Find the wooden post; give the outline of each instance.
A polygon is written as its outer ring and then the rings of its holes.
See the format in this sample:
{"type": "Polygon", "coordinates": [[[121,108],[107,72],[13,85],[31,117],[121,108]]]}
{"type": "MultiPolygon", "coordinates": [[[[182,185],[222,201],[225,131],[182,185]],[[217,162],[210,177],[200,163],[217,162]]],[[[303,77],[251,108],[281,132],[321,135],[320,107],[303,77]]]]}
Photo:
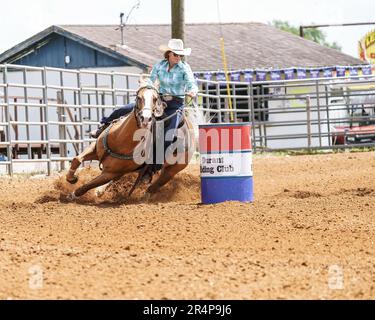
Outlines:
{"type": "Polygon", "coordinates": [[[303,39],[304,35],[303,26],[300,26],[299,29],[299,33],[300,37],[302,37],[303,39]]]}
{"type": "Polygon", "coordinates": [[[171,4],[172,24],[172,28],[171,32],[172,38],[176,38],[181,39],[184,41],[184,28],[185,24],[184,13],[184,0],[171,0],[171,4]]]}

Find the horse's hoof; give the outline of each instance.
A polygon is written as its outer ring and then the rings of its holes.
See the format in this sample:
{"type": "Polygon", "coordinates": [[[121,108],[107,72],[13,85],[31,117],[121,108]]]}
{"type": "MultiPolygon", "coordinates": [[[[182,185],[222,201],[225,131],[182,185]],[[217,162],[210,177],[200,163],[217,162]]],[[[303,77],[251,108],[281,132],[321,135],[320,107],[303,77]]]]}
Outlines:
{"type": "Polygon", "coordinates": [[[142,196],[141,200],[144,201],[149,201],[151,197],[151,193],[149,192],[144,192],[146,193],[142,196]]]}
{"type": "Polygon", "coordinates": [[[78,177],[77,176],[73,176],[73,179],[69,180],[67,177],[66,179],[70,184],[74,184],[77,183],[78,179],[78,177]]]}
{"type": "Polygon", "coordinates": [[[72,193],[68,194],[66,199],[69,201],[73,201],[77,199],[77,197],[73,191],[72,193]]]}

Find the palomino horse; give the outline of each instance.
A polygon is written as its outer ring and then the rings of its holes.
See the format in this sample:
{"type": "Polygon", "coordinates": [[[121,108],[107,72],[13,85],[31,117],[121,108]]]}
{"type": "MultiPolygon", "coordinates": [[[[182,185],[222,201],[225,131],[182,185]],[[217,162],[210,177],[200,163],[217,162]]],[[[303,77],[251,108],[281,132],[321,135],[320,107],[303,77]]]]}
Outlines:
{"type": "MultiPolygon", "coordinates": [[[[163,114],[165,105],[161,100],[157,89],[153,86],[142,83],[137,92],[134,112],[114,123],[101,134],[96,141],[91,143],[89,147],[73,159],[69,170],[66,176],[66,180],[72,184],[76,183],[78,178],[75,174],[77,169],[83,161],[99,160],[102,166],[102,173],[92,180],[78,188],[74,192],[68,196],[68,200],[72,200],[83,195],[89,190],[103,185],[111,181],[116,180],[125,174],[132,172],[139,171],[139,176],[132,190],[141,179],[146,170],[140,170],[148,166],[144,163],[141,163],[135,156],[137,149],[142,149],[143,154],[149,152],[147,145],[152,147],[152,143],[146,143],[152,135],[150,129],[155,120],[163,114]],[[139,139],[134,139],[136,133],[139,129],[143,129],[146,133],[139,139]]],[[[163,165],[159,176],[149,185],[143,199],[148,199],[152,193],[155,193],[162,186],[172,179],[175,175],[187,166],[192,156],[192,151],[194,147],[194,136],[191,134],[192,130],[192,125],[188,118],[184,117],[184,122],[181,128],[178,129],[180,134],[184,135],[184,144],[183,151],[178,153],[174,153],[174,161],[165,161],[163,165]]]]}

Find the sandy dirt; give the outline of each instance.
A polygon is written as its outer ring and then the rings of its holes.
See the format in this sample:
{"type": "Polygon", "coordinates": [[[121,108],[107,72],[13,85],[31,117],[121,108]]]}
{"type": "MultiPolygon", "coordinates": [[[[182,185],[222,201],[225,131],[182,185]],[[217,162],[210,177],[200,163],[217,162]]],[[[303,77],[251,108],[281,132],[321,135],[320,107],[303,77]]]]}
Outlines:
{"type": "MultiPolygon", "coordinates": [[[[92,191],[74,204],[66,202],[66,195],[73,190],[58,174],[49,178],[17,176],[0,178],[0,299],[375,299],[375,153],[342,153],[307,156],[254,156],[255,203],[251,204],[232,202],[213,205],[200,205],[200,182],[198,166],[191,166],[181,173],[148,203],[140,200],[142,188],[129,200],[125,195],[135,177],[131,175],[112,185],[100,198],[92,191]]],[[[80,184],[96,175],[97,169],[85,169],[80,172],[80,184]]]]}

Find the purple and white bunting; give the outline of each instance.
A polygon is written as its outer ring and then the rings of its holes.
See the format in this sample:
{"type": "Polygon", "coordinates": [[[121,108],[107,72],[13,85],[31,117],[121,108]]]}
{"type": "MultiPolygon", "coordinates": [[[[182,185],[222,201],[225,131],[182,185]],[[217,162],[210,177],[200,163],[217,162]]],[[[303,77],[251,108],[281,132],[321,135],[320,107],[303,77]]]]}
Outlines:
{"type": "Polygon", "coordinates": [[[300,79],[306,79],[306,69],[302,68],[298,68],[297,71],[297,78],[300,79]]]}
{"type": "Polygon", "coordinates": [[[291,69],[286,69],[283,71],[285,75],[285,80],[290,80],[294,79],[294,70],[293,68],[291,69]]]}
{"type": "Polygon", "coordinates": [[[281,80],[281,71],[279,70],[272,70],[270,74],[271,81],[272,80],[274,81],[281,80]]]}
{"type": "Polygon", "coordinates": [[[213,74],[211,72],[207,72],[203,74],[204,79],[210,81],[212,80],[212,78],[213,74]]]}
{"type": "Polygon", "coordinates": [[[310,69],[310,77],[313,78],[319,78],[320,73],[320,69],[310,69]]]}
{"type": "MultiPolygon", "coordinates": [[[[306,69],[307,68],[292,68],[272,70],[261,69],[257,70],[248,69],[228,72],[229,81],[237,82],[241,82],[241,76],[243,73],[243,81],[248,82],[252,82],[254,79],[254,72],[256,81],[265,81],[269,79],[273,81],[278,81],[282,79],[281,76],[283,72],[286,80],[291,80],[295,78],[300,79],[304,79],[308,78],[307,73],[309,77],[315,79],[320,77],[331,78],[335,75],[332,71],[336,70],[336,77],[354,76],[358,76],[361,70],[363,76],[372,75],[372,65],[359,65],[357,66],[342,66],[306,69]]],[[[226,79],[225,74],[222,70],[217,72],[197,72],[193,74],[196,79],[203,78],[208,81],[212,81],[214,77],[216,77],[216,81],[221,82],[220,86],[225,86],[226,79]]]]}
{"type": "Polygon", "coordinates": [[[365,75],[372,75],[372,70],[371,65],[366,65],[361,67],[362,71],[362,74],[365,75]]]}
{"type": "Polygon", "coordinates": [[[247,82],[252,82],[253,80],[253,72],[254,74],[253,70],[245,70],[244,72],[243,70],[244,76],[244,80],[247,82]]]}
{"type": "Polygon", "coordinates": [[[239,82],[240,80],[241,73],[239,72],[231,72],[230,75],[230,80],[233,81],[239,82]]]}
{"type": "Polygon", "coordinates": [[[264,70],[256,70],[256,81],[265,81],[266,79],[267,72],[264,70]]]}
{"type": "Polygon", "coordinates": [[[339,77],[345,77],[346,71],[346,67],[344,66],[337,66],[336,69],[336,76],[339,77]]]}
{"type": "Polygon", "coordinates": [[[323,76],[326,78],[331,78],[333,75],[333,68],[329,67],[325,68],[323,70],[323,76]]]}
{"type": "Polygon", "coordinates": [[[349,72],[350,76],[358,76],[358,67],[354,66],[350,66],[349,68],[349,72]]]}

